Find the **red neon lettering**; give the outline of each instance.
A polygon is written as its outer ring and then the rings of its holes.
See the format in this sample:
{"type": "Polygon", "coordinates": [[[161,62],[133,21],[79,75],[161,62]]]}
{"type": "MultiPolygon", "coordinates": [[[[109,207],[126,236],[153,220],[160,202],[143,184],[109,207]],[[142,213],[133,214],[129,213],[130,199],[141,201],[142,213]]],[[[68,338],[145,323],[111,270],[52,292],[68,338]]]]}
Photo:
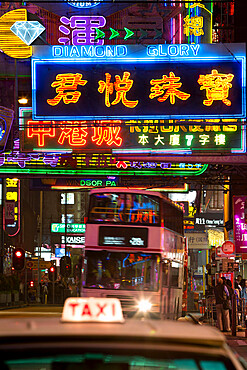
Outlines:
{"type": "Polygon", "coordinates": [[[45,143],[45,136],[51,137],[55,137],[55,127],[42,127],[42,124],[46,124],[53,123],[53,121],[43,121],[41,125],[40,121],[28,121],[27,124],[27,137],[30,138],[37,136],[38,141],[38,145],[39,147],[43,147],[45,143]]]}
{"type": "Polygon", "coordinates": [[[106,306],[106,305],[105,303],[102,307],[100,304],[97,304],[97,305],[99,309],[99,311],[97,315],[98,317],[100,314],[104,314],[105,316],[104,309],[106,306]]]}
{"type": "Polygon", "coordinates": [[[108,146],[110,146],[114,143],[117,147],[121,146],[123,140],[119,135],[121,128],[119,127],[97,127],[92,129],[95,131],[92,137],[92,142],[96,142],[96,145],[101,146],[104,141],[108,146]]]}
{"type": "Polygon", "coordinates": [[[92,316],[90,309],[88,304],[85,304],[82,312],[82,316],[87,315],[92,316]]]}
{"type": "Polygon", "coordinates": [[[58,143],[62,145],[64,143],[65,139],[68,139],[69,145],[74,146],[82,146],[86,144],[86,140],[84,138],[88,136],[87,128],[77,127],[79,128],[73,127],[75,128],[66,127],[65,128],[61,128],[62,132],[60,135],[60,137],[58,139],[58,143]]]}
{"type": "Polygon", "coordinates": [[[79,306],[78,305],[78,303],[70,303],[70,307],[72,308],[72,315],[76,314],[75,313],[75,307],[79,306]]]}
{"type": "Polygon", "coordinates": [[[116,165],[117,168],[119,168],[123,167],[125,169],[128,167],[126,162],[124,161],[118,161],[116,165]]]}

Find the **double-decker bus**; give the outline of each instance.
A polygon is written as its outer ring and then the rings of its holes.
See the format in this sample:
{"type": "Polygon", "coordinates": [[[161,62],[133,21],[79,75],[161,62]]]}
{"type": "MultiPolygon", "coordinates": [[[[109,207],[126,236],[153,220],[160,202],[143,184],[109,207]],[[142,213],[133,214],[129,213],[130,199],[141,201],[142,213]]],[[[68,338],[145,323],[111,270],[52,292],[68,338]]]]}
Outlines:
{"type": "Polygon", "coordinates": [[[140,310],[149,310],[165,318],[176,318],[182,315],[182,302],[184,267],[184,250],[185,246],[183,234],[183,213],[181,208],[161,193],[143,190],[118,189],[91,189],[85,239],[85,255],[83,268],[81,296],[87,297],[116,297],[120,299],[125,314],[136,312],[140,310]]]}

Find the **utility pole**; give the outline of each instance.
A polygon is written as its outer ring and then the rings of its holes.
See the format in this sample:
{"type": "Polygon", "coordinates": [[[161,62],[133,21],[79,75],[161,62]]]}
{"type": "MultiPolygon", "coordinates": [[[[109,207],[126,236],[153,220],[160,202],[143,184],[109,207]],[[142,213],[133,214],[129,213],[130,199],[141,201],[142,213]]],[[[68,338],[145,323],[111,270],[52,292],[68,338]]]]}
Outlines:
{"type": "Polygon", "coordinates": [[[67,254],[67,192],[65,192],[65,257],[67,254]]]}
{"type": "Polygon", "coordinates": [[[37,289],[38,293],[37,301],[40,302],[40,294],[41,296],[40,287],[40,265],[41,249],[42,239],[42,235],[43,221],[42,223],[43,215],[43,191],[40,191],[40,202],[39,219],[39,231],[38,248],[38,285],[37,289]]]}

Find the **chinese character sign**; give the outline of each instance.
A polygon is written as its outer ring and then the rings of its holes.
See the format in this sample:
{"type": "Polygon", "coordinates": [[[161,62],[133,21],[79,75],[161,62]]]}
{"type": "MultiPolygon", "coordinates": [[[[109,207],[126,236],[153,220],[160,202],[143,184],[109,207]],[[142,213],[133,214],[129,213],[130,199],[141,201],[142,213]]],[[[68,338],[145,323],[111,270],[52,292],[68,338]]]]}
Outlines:
{"type": "Polygon", "coordinates": [[[61,25],[59,27],[59,31],[65,36],[58,38],[58,43],[66,45],[85,45],[83,44],[92,45],[103,45],[105,41],[101,39],[95,40],[96,30],[94,29],[104,27],[106,23],[106,19],[102,16],[86,16],[78,15],[76,16],[72,16],[68,18],[64,16],[60,18],[61,25]]]}
{"type": "Polygon", "coordinates": [[[234,237],[235,241],[236,253],[246,253],[247,251],[247,225],[246,221],[247,209],[247,195],[245,196],[233,196],[234,218],[234,237]]]}
{"type": "Polygon", "coordinates": [[[4,212],[5,215],[4,220],[4,229],[9,236],[14,236],[19,232],[20,228],[20,180],[15,178],[6,178],[5,183],[5,187],[4,212]]]}
{"type": "MultiPolygon", "coordinates": [[[[230,125],[228,120],[208,120],[208,122],[202,121],[202,125],[194,124],[193,120],[188,121],[189,125],[182,125],[179,121],[157,120],[129,120],[123,125],[121,120],[109,121],[107,123],[103,121],[98,121],[96,126],[86,126],[86,121],[36,121],[22,118],[20,127],[21,137],[21,147],[22,151],[29,152],[36,151],[38,147],[40,151],[51,151],[55,149],[63,151],[83,151],[92,150],[101,152],[103,150],[108,152],[121,153],[128,153],[130,149],[138,150],[139,153],[161,153],[165,150],[168,153],[174,153],[203,151],[217,153],[244,153],[246,149],[244,144],[246,139],[246,129],[231,120],[230,125]],[[26,125],[22,130],[22,124],[26,125]]],[[[22,112],[30,117],[31,113],[31,108],[25,108],[22,112]]]]}
{"type": "Polygon", "coordinates": [[[200,2],[188,2],[185,6],[185,11],[187,11],[187,15],[183,19],[183,33],[186,37],[189,43],[212,43],[212,5],[208,1],[205,5],[200,2]]]}
{"type": "MultiPolygon", "coordinates": [[[[124,59],[129,54],[126,45],[119,45],[120,49],[109,49],[110,45],[95,46],[91,45],[89,50],[84,46],[57,46],[54,52],[54,59],[46,60],[33,59],[33,119],[38,120],[76,120],[136,119],[147,119],[226,118],[245,118],[245,95],[243,59],[238,61],[237,58],[217,60],[217,56],[196,58],[199,53],[199,45],[193,45],[195,57],[186,60],[185,55],[189,55],[188,45],[170,45],[174,48],[167,49],[171,55],[180,52],[182,58],[161,58],[168,54],[160,48],[156,49],[147,49],[148,56],[144,58],[131,57],[124,59]],[[55,59],[60,55],[64,57],[69,54],[70,58],[65,58],[59,63],[60,58],[55,59]],[[160,53],[158,60],[150,58],[160,53]],[[119,59],[115,56],[118,52],[119,59]]],[[[176,144],[180,139],[175,136],[170,140],[176,144]]],[[[205,146],[208,141],[206,136],[201,138],[205,146]]],[[[223,136],[215,140],[224,141],[223,136]]]]}

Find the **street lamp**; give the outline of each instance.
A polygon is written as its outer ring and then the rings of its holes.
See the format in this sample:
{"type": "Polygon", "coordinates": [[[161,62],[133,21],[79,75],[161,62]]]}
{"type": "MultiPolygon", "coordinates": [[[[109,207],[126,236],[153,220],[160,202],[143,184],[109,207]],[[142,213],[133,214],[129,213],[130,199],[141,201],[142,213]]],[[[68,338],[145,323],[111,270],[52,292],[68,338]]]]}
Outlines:
{"type": "Polygon", "coordinates": [[[24,97],[18,99],[18,103],[21,104],[26,105],[28,103],[28,99],[24,97]]]}

